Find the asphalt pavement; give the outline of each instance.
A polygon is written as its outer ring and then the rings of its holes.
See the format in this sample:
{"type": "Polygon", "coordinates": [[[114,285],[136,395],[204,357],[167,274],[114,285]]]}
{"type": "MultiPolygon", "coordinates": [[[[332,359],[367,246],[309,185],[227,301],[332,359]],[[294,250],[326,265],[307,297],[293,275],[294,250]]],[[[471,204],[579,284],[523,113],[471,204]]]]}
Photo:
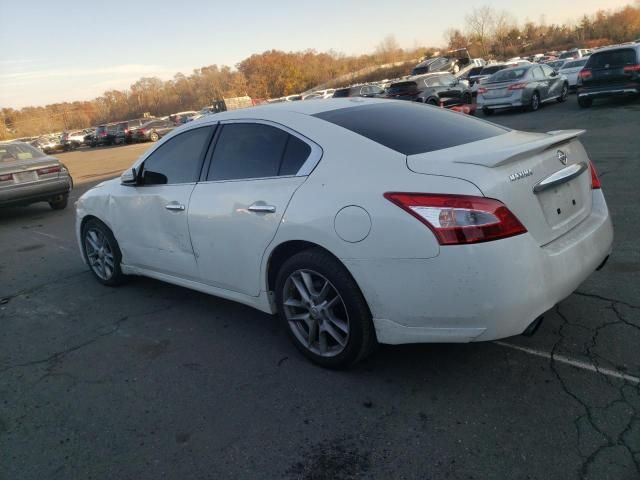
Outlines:
{"type": "MultiPolygon", "coordinates": [[[[599,171],[615,227],[615,246],[608,264],[547,315],[536,335],[489,343],[381,347],[370,358],[349,371],[333,372],[311,365],[295,349],[275,318],[241,305],[149,279],[135,278],[119,289],[98,285],[81,261],[74,238],[74,208],[53,212],[46,203],[0,211],[0,479],[361,479],[636,479],[640,477],[640,245],[640,102],[616,101],[581,110],[572,95],[566,104],[549,104],[533,114],[516,112],[492,115],[491,122],[531,131],[585,128],[582,140],[599,171]]],[[[76,179],[73,201],[101,178],[114,176],[129,166],[148,144],[60,153],[76,179]]]]}

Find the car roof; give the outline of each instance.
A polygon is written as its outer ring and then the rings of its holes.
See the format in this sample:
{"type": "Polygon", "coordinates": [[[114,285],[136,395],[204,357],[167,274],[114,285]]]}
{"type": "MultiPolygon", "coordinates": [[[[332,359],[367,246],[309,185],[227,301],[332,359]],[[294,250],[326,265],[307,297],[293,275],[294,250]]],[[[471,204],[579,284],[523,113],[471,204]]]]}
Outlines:
{"type": "Polygon", "coordinates": [[[349,97],[347,98],[332,98],[324,100],[320,102],[282,102],[262,105],[223,112],[203,117],[187,124],[188,125],[197,125],[214,123],[219,121],[231,119],[256,119],[276,117],[280,113],[285,112],[302,114],[311,116],[322,112],[344,108],[348,108],[377,103],[393,101],[394,100],[360,97],[349,97]]]}

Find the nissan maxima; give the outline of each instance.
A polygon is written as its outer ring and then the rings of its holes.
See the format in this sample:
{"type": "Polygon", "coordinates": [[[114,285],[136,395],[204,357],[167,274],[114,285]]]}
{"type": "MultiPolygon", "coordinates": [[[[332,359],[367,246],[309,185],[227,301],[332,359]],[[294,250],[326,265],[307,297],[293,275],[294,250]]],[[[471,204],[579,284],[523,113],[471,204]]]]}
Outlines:
{"type": "Polygon", "coordinates": [[[377,343],[458,342],[487,341],[521,334],[536,325],[540,316],[570,294],[606,260],[612,247],[613,229],[595,168],[579,139],[581,130],[528,133],[512,130],[457,113],[414,102],[359,98],[308,102],[291,102],[221,113],[191,122],[170,133],[145,153],[120,178],[107,181],[86,192],[77,202],[77,236],[82,257],[98,281],[110,286],[122,283],[128,275],[143,275],[249,305],[279,317],[297,347],[312,361],[330,368],[346,367],[365,357],[377,343]]]}

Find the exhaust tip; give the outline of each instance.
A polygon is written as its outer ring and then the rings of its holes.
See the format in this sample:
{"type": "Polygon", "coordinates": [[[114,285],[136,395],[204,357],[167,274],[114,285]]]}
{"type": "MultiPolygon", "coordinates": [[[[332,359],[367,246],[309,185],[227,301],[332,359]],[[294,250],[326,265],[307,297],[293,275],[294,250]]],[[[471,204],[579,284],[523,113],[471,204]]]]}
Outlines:
{"type": "Polygon", "coordinates": [[[522,335],[528,337],[529,337],[533,336],[541,324],[543,320],[544,316],[543,317],[542,315],[537,318],[523,331],[522,335]]]}

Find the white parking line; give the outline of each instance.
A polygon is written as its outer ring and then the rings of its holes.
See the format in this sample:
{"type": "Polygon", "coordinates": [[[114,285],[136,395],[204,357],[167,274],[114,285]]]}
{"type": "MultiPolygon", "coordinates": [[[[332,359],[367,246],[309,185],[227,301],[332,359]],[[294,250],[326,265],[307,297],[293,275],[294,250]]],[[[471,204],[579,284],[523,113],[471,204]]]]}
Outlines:
{"type": "MultiPolygon", "coordinates": [[[[628,381],[636,384],[640,383],[640,378],[613,370],[606,368],[599,367],[591,363],[575,360],[559,354],[554,354],[553,359],[554,361],[572,366],[578,368],[611,377],[628,381]]],[[[500,341],[494,341],[493,343],[504,347],[513,349],[536,356],[548,359],[552,358],[551,353],[546,352],[516,345],[500,341]]]]}

